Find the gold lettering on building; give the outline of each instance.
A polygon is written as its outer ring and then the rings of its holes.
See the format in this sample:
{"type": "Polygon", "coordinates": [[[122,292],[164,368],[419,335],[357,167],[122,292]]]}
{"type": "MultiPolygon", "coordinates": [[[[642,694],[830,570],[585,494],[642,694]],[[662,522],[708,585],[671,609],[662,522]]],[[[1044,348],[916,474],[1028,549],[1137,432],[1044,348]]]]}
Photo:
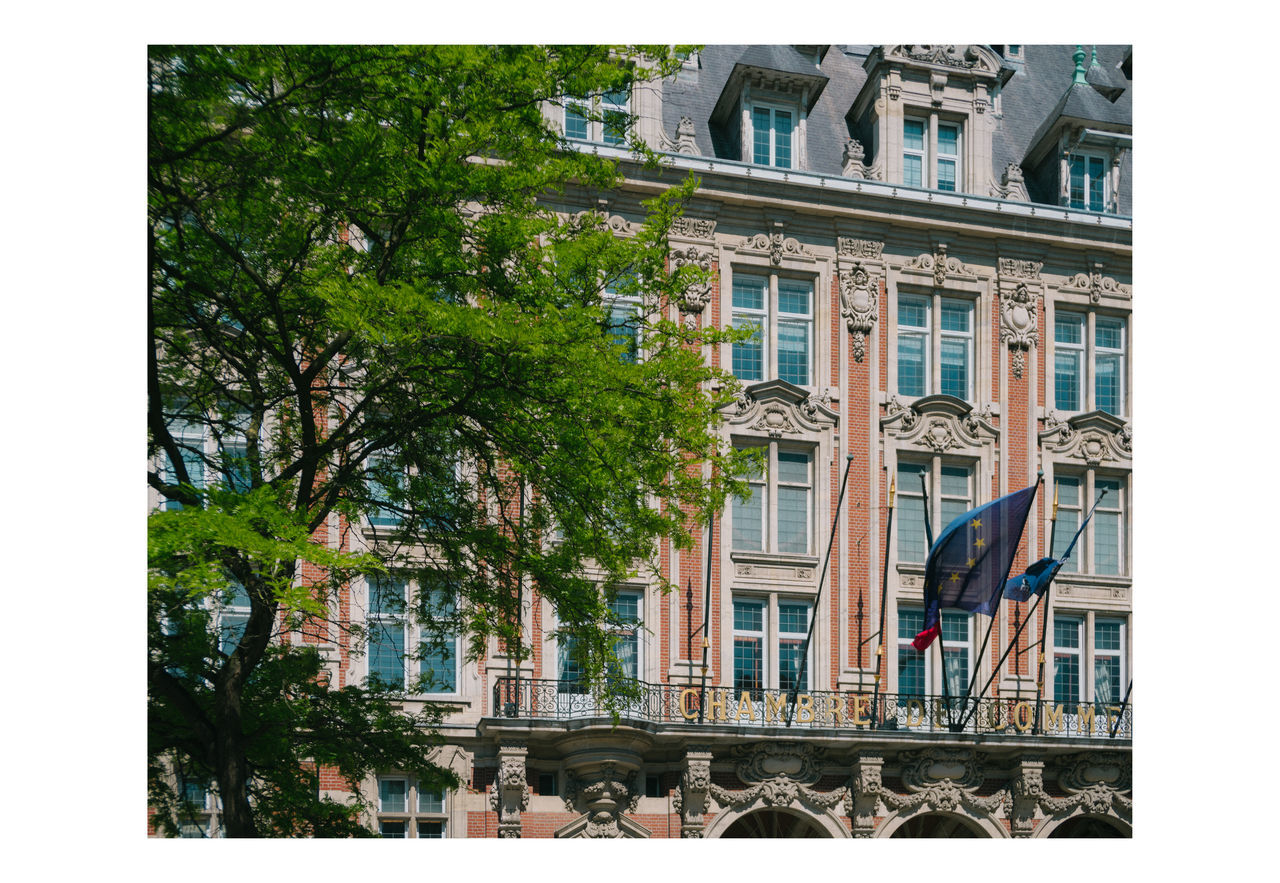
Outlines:
{"type": "Polygon", "coordinates": [[[734,717],[735,720],[741,720],[744,716],[752,721],[756,720],[749,690],[740,694],[738,705],[734,717]]]}
{"type": "Polygon", "coordinates": [[[1095,711],[1093,705],[1077,705],[1078,723],[1078,732],[1083,733],[1088,733],[1092,732],[1094,725],[1095,711]]]}
{"type": "Polygon", "coordinates": [[[689,708],[688,703],[689,697],[697,698],[697,693],[693,688],[688,688],[681,691],[680,695],[679,704],[680,711],[683,717],[687,720],[695,720],[698,716],[697,712],[689,708]]]}
{"type": "Polygon", "coordinates": [[[1046,706],[1046,714],[1045,729],[1046,733],[1050,733],[1060,731],[1064,727],[1063,716],[1063,706],[1059,704],[1050,708],[1046,706]]]}
{"type": "Polygon", "coordinates": [[[708,718],[713,721],[723,721],[727,722],[728,718],[727,713],[727,707],[728,699],[726,691],[722,690],[717,690],[712,692],[708,701],[708,718]]]}
{"type": "Polygon", "coordinates": [[[913,727],[918,726],[924,721],[924,707],[922,703],[915,699],[909,699],[907,705],[907,716],[906,727],[913,727]]]}
{"type": "Polygon", "coordinates": [[[812,696],[808,694],[798,694],[796,705],[796,723],[811,723],[814,719],[814,705],[812,696]]]}
{"type": "Polygon", "coordinates": [[[1034,713],[1030,704],[1024,701],[1017,703],[1014,709],[1013,720],[1015,726],[1020,732],[1024,732],[1032,726],[1034,719],[1034,713]]]}
{"type": "Polygon", "coordinates": [[[765,693],[765,722],[780,721],[785,710],[786,704],[786,699],[784,694],[776,693],[765,693]]]}
{"type": "Polygon", "coordinates": [[[871,723],[869,717],[865,716],[869,711],[871,699],[864,694],[857,694],[854,698],[854,724],[857,726],[865,726],[871,723]]]}

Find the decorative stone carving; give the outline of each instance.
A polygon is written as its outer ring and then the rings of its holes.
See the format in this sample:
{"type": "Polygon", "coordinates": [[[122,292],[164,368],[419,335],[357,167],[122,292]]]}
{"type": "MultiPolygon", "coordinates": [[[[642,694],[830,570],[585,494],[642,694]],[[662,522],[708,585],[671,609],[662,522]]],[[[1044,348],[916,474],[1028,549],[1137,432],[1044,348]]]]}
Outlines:
{"type": "Polygon", "coordinates": [[[1025,202],[1030,202],[1030,198],[1026,189],[1024,177],[1021,166],[1011,161],[1002,174],[1000,185],[992,184],[990,188],[990,195],[998,198],[1015,200],[1025,202]]]}
{"type": "Polygon", "coordinates": [[[880,260],[884,246],[884,242],[846,237],[837,237],[837,256],[843,258],[852,258],[858,260],[867,259],[876,261],[880,260]]]}
{"type": "Polygon", "coordinates": [[[498,813],[498,836],[504,838],[521,838],[521,812],[527,809],[531,791],[527,785],[525,761],[527,753],[527,747],[514,745],[502,745],[499,750],[499,767],[489,805],[498,813]]]}
{"type": "Polygon", "coordinates": [[[943,72],[934,71],[930,73],[930,84],[931,100],[934,107],[941,107],[947,82],[947,75],[943,72]]]}
{"type": "Polygon", "coordinates": [[[797,742],[764,742],[753,745],[734,747],[732,754],[739,758],[735,771],[739,779],[745,784],[761,783],[782,776],[799,783],[813,783],[820,777],[822,764],[826,758],[825,750],[810,744],[797,742]]]}
{"type": "Polygon", "coordinates": [[[1064,421],[1056,411],[1050,411],[1044,420],[1046,428],[1039,433],[1040,444],[1057,456],[1083,460],[1088,466],[1098,466],[1105,462],[1128,466],[1132,458],[1132,427],[1117,417],[1102,411],[1095,411],[1069,417],[1064,421]]]}
{"type": "Polygon", "coordinates": [[[682,116],[677,128],[675,144],[676,152],[688,155],[701,155],[696,143],[694,123],[692,117],[682,116]]]}
{"type": "Polygon", "coordinates": [[[1019,762],[1019,766],[1010,784],[1012,797],[1011,806],[1011,834],[1016,838],[1025,838],[1030,836],[1033,830],[1041,798],[1047,797],[1043,785],[1043,761],[1034,757],[1024,757],[1019,762]]]}
{"type": "Polygon", "coordinates": [[[1062,758],[1058,780],[1063,789],[1071,793],[1067,797],[1056,798],[1048,795],[1043,786],[1043,775],[1023,775],[1014,798],[1023,803],[1022,812],[1026,812],[1028,807],[1057,815],[1067,815],[1078,809],[1090,813],[1128,818],[1132,811],[1131,784],[1131,766],[1128,758],[1104,752],[1087,752],[1062,758]]]}
{"type": "Polygon", "coordinates": [[[853,763],[850,792],[846,800],[845,809],[851,820],[853,837],[870,838],[875,831],[876,815],[880,795],[883,790],[882,777],[883,756],[876,754],[858,752],[853,763]]]}
{"type": "Polygon", "coordinates": [[[703,271],[708,275],[703,281],[693,282],[686,286],[679,300],[681,311],[700,314],[711,299],[712,285],[709,275],[712,268],[712,253],[693,244],[684,248],[673,249],[671,253],[671,265],[673,272],[677,271],[686,266],[691,266],[703,271]]]}
{"type": "Polygon", "coordinates": [[[999,432],[989,422],[994,415],[990,402],[980,411],[976,411],[968,404],[947,395],[926,396],[909,405],[904,405],[894,394],[888,401],[885,414],[880,420],[882,428],[893,431],[902,442],[930,449],[939,453],[954,449],[972,449],[994,444],[999,432]]]}
{"type": "Polygon", "coordinates": [[[681,815],[681,837],[686,838],[701,838],[703,834],[704,815],[708,807],[708,794],[711,783],[710,772],[711,751],[704,746],[691,747],[685,753],[685,769],[682,774],[680,787],[673,796],[673,803],[676,809],[681,815]]]}
{"type": "Polygon", "coordinates": [[[634,770],[624,773],[612,761],[605,761],[592,771],[581,776],[573,771],[568,772],[566,791],[563,800],[567,811],[574,811],[580,803],[586,809],[586,821],[581,830],[563,836],[579,836],[589,838],[615,838],[623,835],[619,824],[623,811],[634,811],[640,796],[636,783],[637,774],[634,770]]]}
{"type": "Polygon", "coordinates": [[[1044,262],[1038,261],[1004,258],[1000,258],[997,263],[998,275],[1004,278],[1037,280],[1044,262]]]}
{"type": "Polygon", "coordinates": [[[841,312],[853,337],[853,352],[856,362],[862,362],[865,354],[865,338],[871,333],[878,318],[878,280],[871,277],[861,263],[857,261],[849,271],[841,270],[839,280],[841,312]]]}
{"type": "Polygon", "coordinates": [[[1092,303],[1098,303],[1104,294],[1114,297],[1131,298],[1131,287],[1118,283],[1114,278],[1101,274],[1102,265],[1095,262],[1093,271],[1086,273],[1080,273],[1073,276],[1060,287],[1061,291],[1068,292],[1075,291],[1079,292],[1088,291],[1092,303]]]}
{"type": "Polygon", "coordinates": [[[782,380],[770,380],[750,386],[740,392],[732,403],[725,406],[729,425],[775,438],[809,432],[819,432],[838,424],[838,415],[829,407],[830,401],[825,391],[810,394],[800,387],[782,380]]]}
{"type": "Polygon", "coordinates": [[[976,273],[973,268],[963,264],[958,259],[947,257],[947,245],[938,243],[934,254],[922,254],[906,263],[903,268],[910,269],[916,269],[932,272],[933,276],[933,283],[935,287],[944,287],[949,275],[956,275],[976,278],[976,273]]]}
{"type": "Polygon", "coordinates": [[[635,228],[631,222],[618,215],[608,215],[607,211],[598,208],[582,211],[571,216],[571,222],[582,229],[601,228],[607,228],[617,236],[629,236],[634,234],[635,228]]]}
{"type": "Polygon", "coordinates": [[[976,796],[984,780],[982,767],[977,755],[970,749],[931,748],[905,752],[901,756],[903,767],[902,777],[909,794],[900,795],[880,785],[874,794],[891,809],[908,810],[926,806],[936,811],[954,811],[964,809],[972,813],[993,813],[1012,804],[1012,796],[1009,788],[1003,788],[993,794],[983,797],[976,796]]]}
{"type": "Polygon", "coordinates": [[[831,792],[818,792],[785,776],[777,776],[741,791],[731,791],[714,784],[709,785],[708,794],[722,807],[739,810],[750,806],[758,801],[767,806],[786,807],[798,804],[811,811],[829,810],[844,801],[848,794],[848,788],[841,788],[831,792]]]}
{"type": "Polygon", "coordinates": [[[717,222],[711,219],[695,218],[683,216],[675,218],[672,222],[670,230],[672,235],[695,239],[710,241],[712,239],[717,222]]]}
{"type": "Polygon", "coordinates": [[[883,180],[883,170],[879,161],[869,165],[864,162],[865,150],[862,144],[858,140],[850,138],[845,142],[842,160],[842,175],[849,178],[869,180],[883,180]]]}
{"type": "Polygon", "coordinates": [[[1025,282],[1019,281],[1011,291],[1002,291],[1000,296],[1001,312],[1001,339],[1007,342],[1012,355],[1012,365],[1015,376],[1019,378],[1023,377],[1024,352],[1032,346],[1038,344],[1038,328],[1037,309],[1034,298],[1025,282]]]}
{"type": "Polygon", "coordinates": [[[998,71],[998,65],[993,65],[992,53],[980,51],[980,47],[973,45],[898,45],[892,47],[886,52],[886,56],[896,56],[918,62],[965,70],[979,70],[993,73],[998,71]]]}
{"type": "Polygon", "coordinates": [[[813,252],[793,238],[784,236],[780,225],[776,225],[774,231],[770,234],[757,234],[746,238],[737,246],[741,249],[765,252],[769,254],[771,265],[779,266],[784,256],[812,256],[813,252]]]}

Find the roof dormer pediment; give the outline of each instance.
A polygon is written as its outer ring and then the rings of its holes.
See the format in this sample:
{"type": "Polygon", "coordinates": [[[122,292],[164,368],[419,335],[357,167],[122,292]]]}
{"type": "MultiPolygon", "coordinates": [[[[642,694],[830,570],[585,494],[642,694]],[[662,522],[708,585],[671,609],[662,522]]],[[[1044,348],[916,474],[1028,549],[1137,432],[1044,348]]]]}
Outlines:
{"type": "Polygon", "coordinates": [[[767,435],[773,438],[817,433],[838,425],[839,415],[830,408],[828,396],[815,394],[782,379],[773,379],[745,387],[733,402],[723,407],[727,422],[731,429],[767,435]]]}

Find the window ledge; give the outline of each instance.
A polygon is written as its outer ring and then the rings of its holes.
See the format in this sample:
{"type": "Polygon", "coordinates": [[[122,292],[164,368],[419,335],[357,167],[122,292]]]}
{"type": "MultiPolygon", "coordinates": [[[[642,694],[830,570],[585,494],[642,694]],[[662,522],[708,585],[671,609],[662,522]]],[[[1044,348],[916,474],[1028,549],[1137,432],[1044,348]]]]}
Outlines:
{"type": "Polygon", "coordinates": [[[736,563],[772,566],[816,567],[820,561],[819,556],[760,552],[761,551],[731,551],[730,556],[732,561],[736,563]]]}

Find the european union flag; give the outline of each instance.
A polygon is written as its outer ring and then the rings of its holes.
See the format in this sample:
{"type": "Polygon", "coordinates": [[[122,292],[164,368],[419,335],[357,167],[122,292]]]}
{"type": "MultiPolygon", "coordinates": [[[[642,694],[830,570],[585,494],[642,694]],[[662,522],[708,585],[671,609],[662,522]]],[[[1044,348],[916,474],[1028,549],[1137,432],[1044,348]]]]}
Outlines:
{"type": "Polygon", "coordinates": [[[956,608],[990,615],[998,604],[1034,498],[1037,484],[1005,496],[970,511],[952,521],[940,534],[930,553],[926,564],[924,593],[925,611],[925,628],[912,642],[917,650],[925,650],[938,635],[941,608],[956,608]]]}
{"type": "Polygon", "coordinates": [[[1034,594],[1039,595],[1043,593],[1056,573],[1060,564],[1057,559],[1047,557],[1038,560],[1028,567],[1024,573],[1010,579],[1004,587],[1003,596],[1011,600],[1021,602],[1027,601],[1034,594]]]}

